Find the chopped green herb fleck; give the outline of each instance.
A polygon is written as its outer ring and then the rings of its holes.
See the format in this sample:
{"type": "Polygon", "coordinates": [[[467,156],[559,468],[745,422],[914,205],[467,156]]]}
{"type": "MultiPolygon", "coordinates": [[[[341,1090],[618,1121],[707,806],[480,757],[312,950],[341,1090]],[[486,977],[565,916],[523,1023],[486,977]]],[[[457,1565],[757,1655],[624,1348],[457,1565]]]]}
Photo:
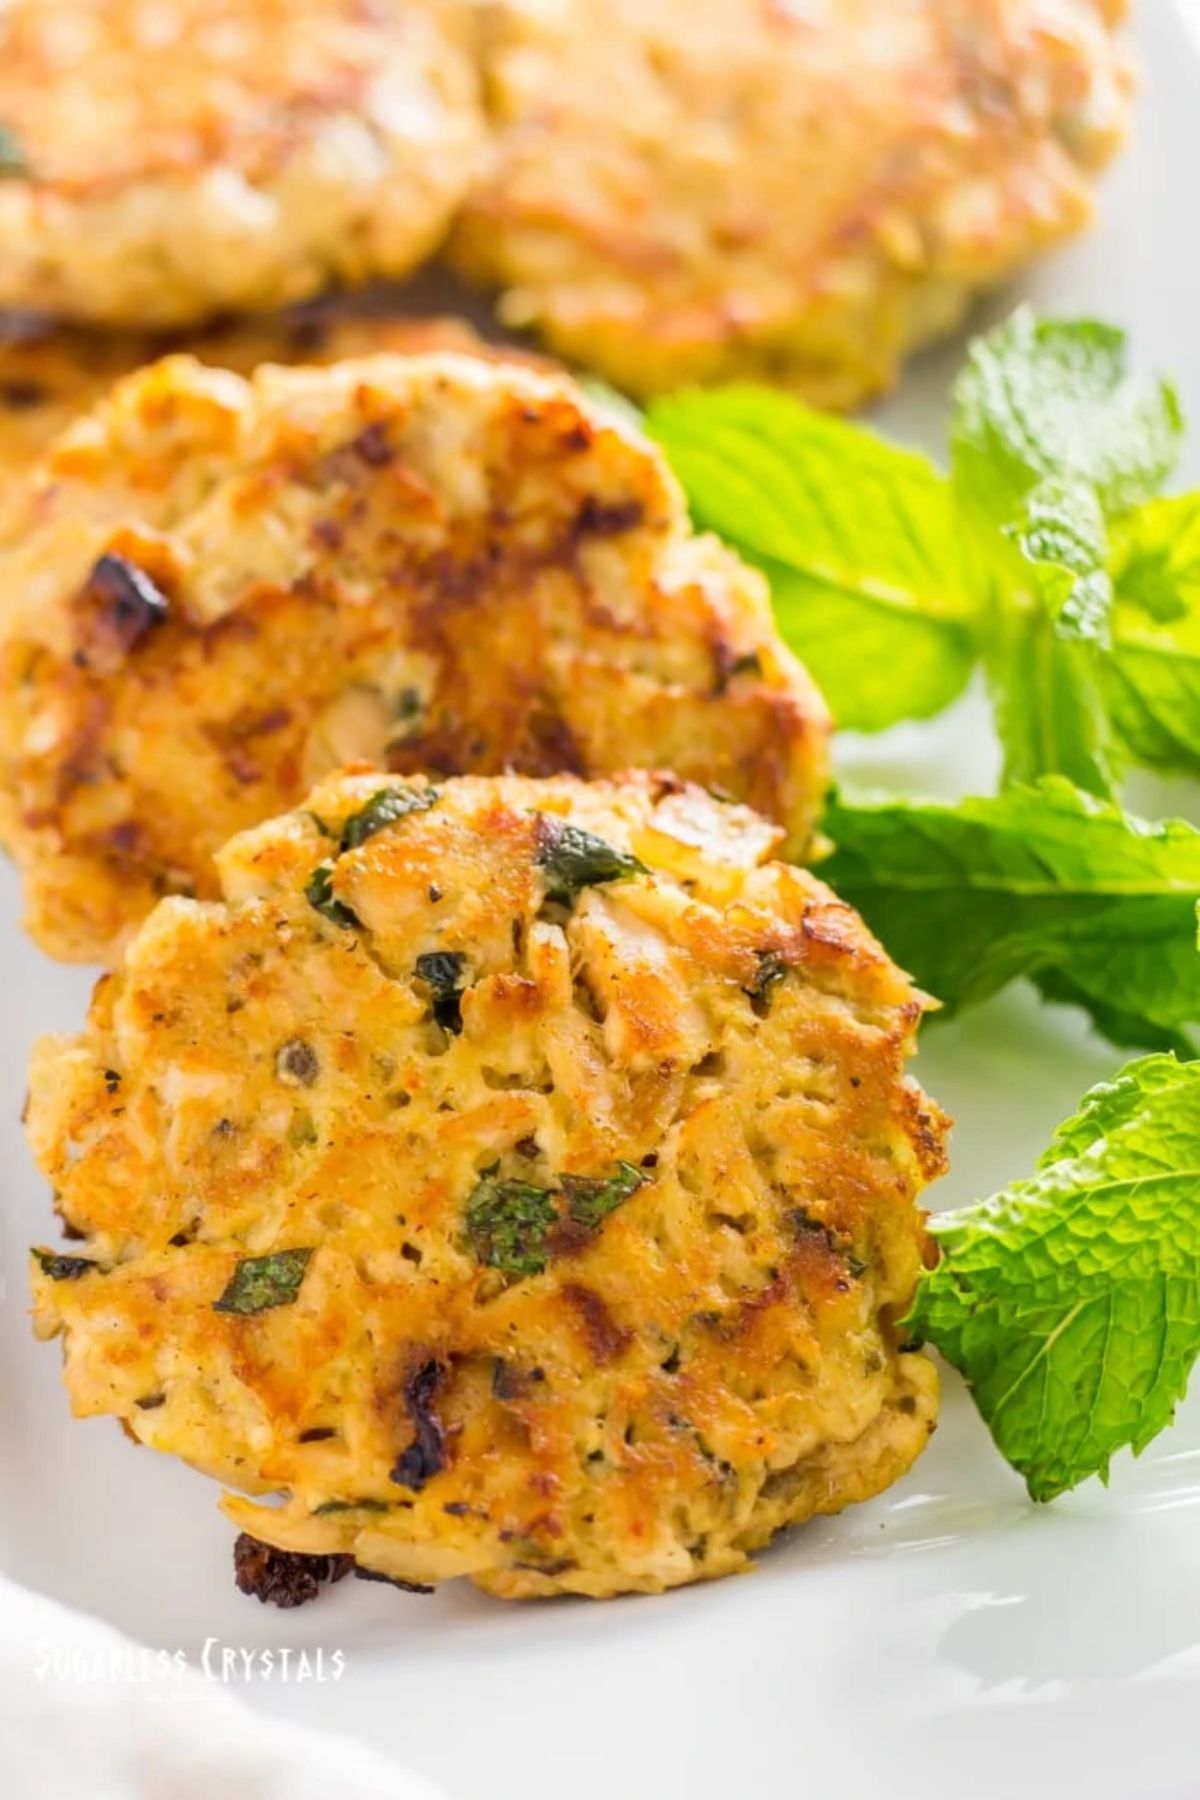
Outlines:
{"type": "Polygon", "coordinates": [[[305,889],[305,895],[312,907],[336,925],[347,928],[358,926],[360,922],[352,910],[334,896],[332,890],[332,878],[335,866],[332,861],[326,861],[315,870],[305,889]]]}
{"type": "Polygon", "coordinates": [[[315,1145],[318,1141],[318,1133],[316,1125],[310,1113],[299,1110],[293,1113],[286,1134],[287,1144],[294,1149],[301,1149],[315,1145]]]}
{"type": "Polygon", "coordinates": [[[551,815],[538,815],[539,841],[536,859],[544,874],[547,899],[570,904],[585,886],[624,880],[649,871],[637,858],[616,848],[594,834],[551,815]]]}
{"type": "Polygon", "coordinates": [[[461,996],[465,986],[463,975],[466,963],[465,954],[458,952],[432,952],[419,955],[414,965],[417,978],[427,983],[433,992],[433,1015],[436,1022],[446,1031],[456,1034],[462,1031],[461,996]]]}
{"type": "Polygon", "coordinates": [[[542,1272],[548,1259],[546,1237],[558,1220],[553,1191],[515,1179],[495,1179],[484,1176],[473,1191],[465,1213],[466,1232],[473,1251],[480,1261],[513,1276],[529,1276],[542,1272]]]}
{"type": "Polygon", "coordinates": [[[239,1261],[219,1299],[213,1303],[213,1310],[244,1315],[251,1315],[295,1302],[312,1251],[309,1247],[284,1251],[239,1261]]]}
{"type": "Polygon", "coordinates": [[[756,1010],[766,1012],[772,988],[784,979],[788,972],[788,964],[777,950],[756,951],[759,961],[759,965],[752,982],[745,991],[756,1005],[756,1010]]]}
{"type": "Polygon", "coordinates": [[[343,851],[353,850],[362,846],[370,837],[414,812],[432,808],[438,796],[436,788],[416,789],[402,785],[379,790],[362,809],[346,820],[342,828],[340,843],[343,851]]]}
{"type": "Polygon", "coordinates": [[[55,1281],[76,1280],[97,1269],[101,1266],[91,1259],[54,1252],[36,1247],[32,1252],[44,1274],[55,1281]]]}
{"type": "Polygon", "coordinates": [[[598,1226],[602,1220],[641,1187],[649,1179],[642,1171],[628,1162],[617,1163],[617,1172],[609,1177],[561,1176],[561,1186],[568,1204],[569,1217],[578,1224],[591,1228],[598,1226]]]}
{"type": "Polygon", "coordinates": [[[10,127],[0,124],[0,178],[10,178],[26,176],[31,172],[28,158],[17,136],[10,127]]]}
{"type": "Polygon", "coordinates": [[[321,1517],[353,1511],[376,1513],[384,1513],[390,1510],[388,1503],[372,1498],[364,1498],[352,1500],[331,1500],[318,1505],[314,1510],[313,1516],[321,1517]]]}

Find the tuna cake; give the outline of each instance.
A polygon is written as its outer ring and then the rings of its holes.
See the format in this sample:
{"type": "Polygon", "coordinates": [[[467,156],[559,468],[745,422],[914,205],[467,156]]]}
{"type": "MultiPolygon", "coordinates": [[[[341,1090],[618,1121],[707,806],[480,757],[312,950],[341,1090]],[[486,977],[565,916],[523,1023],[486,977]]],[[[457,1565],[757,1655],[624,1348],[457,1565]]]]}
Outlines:
{"type": "Polygon", "coordinates": [[[456,261],[468,275],[500,288],[506,323],[537,328],[555,349],[593,367],[633,394],[745,375],[778,381],[827,406],[851,406],[889,385],[905,352],[954,326],[974,295],[1089,219],[1093,179],[1125,132],[1129,79],[1113,34],[1124,0],[823,0],[800,6],[757,0],[498,0],[488,7],[487,100],[491,145],[457,236],[456,261]]]}
{"type": "Polygon", "coordinates": [[[445,350],[497,360],[532,360],[517,350],[489,345],[460,320],[361,313],[311,306],[234,322],[226,321],[184,336],[99,332],[55,325],[46,319],[24,318],[0,322],[0,510],[56,435],[98,400],[122,377],[171,352],[186,351],[209,365],[250,374],[263,363],[323,365],[351,357],[383,352],[409,354],[445,350]]]}
{"type": "Polygon", "coordinates": [[[567,378],[457,356],[381,357],[316,369],[261,368],[251,381],[177,357],[133,376],[55,442],[0,527],[0,834],[25,872],[28,928],[50,953],[72,960],[112,960],[126,934],[165,892],[217,893],[211,856],[234,832],[296,805],[316,779],[355,758],[426,773],[608,774],[631,766],[668,768],[762,811],[785,826],[788,853],[804,852],[825,781],[828,721],[820,696],[776,636],[763,580],[713,539],[691,534],[681,494],[653,446],[590,402],[567,378]]]}
{"type": "Polygon", "coordinates": [[[481,136],[477,73],[465,40],[469,8],[423,0],[159,0],[9,0],[0,10],[0,305],[136,327],[181,324],[223,311],[276,307],[332,285],[405,274],[436,246],[473,173],[481,136]]]}
{"type": "Polygon", "coordinates": [[[908,1469],[935,1425],[936,1370],[899,1332],[926,1248],[918,1192],[943,1169],[944,1116],[903,1074],[924,1003],[854,914],[810,873],[772,858],[783,833],[754,813],[668,776],[420,779],[351,771],[316,788],[302,809],[240,835],[219,854],[220,900],[165,899],[134,936],[121,972],[101,980],[83,1033],[42,1040],[33,1060],[27,1130],[71,1240],[33,1253],[38,1335],[62,1334],[67,1388],[78,1416],[114,1415],[140,1443],[177,1455],[230,1487],[242,1586],[288,1601],[348,1564],[406,1584],[465,1576],[500,1597],[652,1591],[735,1571],[781,1527],[873,1495],[908,1469]]]}

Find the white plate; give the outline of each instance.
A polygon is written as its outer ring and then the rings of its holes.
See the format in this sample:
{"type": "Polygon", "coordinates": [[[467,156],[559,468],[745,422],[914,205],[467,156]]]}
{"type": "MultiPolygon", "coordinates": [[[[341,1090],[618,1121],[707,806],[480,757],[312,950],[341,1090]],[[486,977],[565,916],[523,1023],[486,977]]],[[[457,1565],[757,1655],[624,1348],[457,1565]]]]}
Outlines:
{"type": "MultiPolygon", "coordinates": [[[[1123,1461],[1107,1493],[1096,1484],[1048,1509],[1035,1509],[998,1459],[954,1380],[948,1380],[942,1427],[916,1472],[880,1501],[800,1531],[765,1556],[755,1575],[655,1599],[507,1608],[463,1588],[424,1600],[349,1581],[300,1614],[278,1614],[238,1597],[230,1579],[230,1538],[209,1483],[164,1459],[134,1451],[109,1421],[70,1422],[53,1352],[27,1338],[24,1247],[49,1229],[48,1199],[31,1171],[17,1123],[28,1043],[39,1030],[77,1025],[90,983],[43,961],[17,935],[15,882],[0,880],[0,984],[7,999],[0,1041],[0,1165],[5,1172],[0,1340],[0,1566],[24,1582],[109,1619],[145,1643],[200,1655],[202,1644],[320,1646],[345,1653],[344,1677],[321,1685],[258,1680],[245,1689],[253,1703],[358,1734],[431,1775],[454,1800],[612,1800],[613,1793],[712,1800],[758,1791],[843,1800],[1050,1800],[1085,1784],[1091,1800],[1192,1800],[1199,1793],[1194,1722],[1200,1636],[1200,1403],[1139,1462],[1123,1461]]],[[[1108,184],[1101,230],[1029,279],[1022,291],[1053,306],[1111,316],[1133,329],[1140,358],[1175,374],[1195,425],[1189,474],[1200,480],[1200,261],[1195,248],[1196,184],[1200,169],[1200,39],[1165,0],[1143,0],[1141,30],[1148,67],[1136,147],[1108,184]]],[[[986,1192],[1030,1168],[1053,1126],[1118,1059],[1068,1012],[1043,1009],[1015,990],[964,1021],[929,1033],[919,1073],[958,1118],[954,1174],[936,1196],[945,1204],[986,1192]]],[[[987,783],[994,756],[979,702],[968,702],[948,721],[845,750],[846,759],[896,784],[931,789],[987,783]]],[[[936,447],[953,352],[930,358],[885,412],[887,428],[936,447]]]]}

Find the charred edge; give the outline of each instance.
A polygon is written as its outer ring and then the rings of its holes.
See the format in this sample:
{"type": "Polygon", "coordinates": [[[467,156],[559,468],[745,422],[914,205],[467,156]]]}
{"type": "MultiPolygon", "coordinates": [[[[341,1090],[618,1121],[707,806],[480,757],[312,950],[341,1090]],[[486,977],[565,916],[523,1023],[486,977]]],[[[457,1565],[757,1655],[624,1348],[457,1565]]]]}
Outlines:
{"type": "Polygon", "coordinates": [[[383,421],[376,421],[369,425],[354,439],[352,447],[359,459],[369,468],[382,468],[388,466],[395,460],[395,451],[389,442],[387,426],[383,421]]]}
{"type": "Polygon", "coordinates": [[[743,675],[762,677],[762,663],[758,652],[739,652],[725,637],[717,635],[711,645],[714,670],[714,695],[718,697],[726,693],[733,681],[743,675]]]}
{"type": "Polygon", "coordinates": [[[414,1426],[414,1439],[401,1455],[390,1473],[390,1480],[417,1493],[445,1467],[445,1432],[433,1409],[448,1371],[444,1364],[433,1359],[421,1366],[405,1380],[404,1401],[414,1426]]]}
{"type": "Polygon", "coordinates": [[[592,494],[584,499],[575,516],[572,527],[572,535],[576,541],[588,537],[610,537],[622,535],[641,526],[645,518],[645,508],[641,501],[634,499],[610,503],[602,502],[592,494]]]}
{"type": "Polygon", "coordinates": [[[21,380],[0,381],[0,406],[10,411],[23,411],[32,410],[45,403],[50,397],[49,391],[43,386],[33,381],[21,380]]]}
{"type": "Polygon", "coordinates": [[[523,1399],[528,1396],[531,1387],[545,1382],[545,1371],[539,1366],[524,1370],[498,1356],[493,1363],[491,1386],[493,1397],[504,1402],[523,1399]]]}
{"type": "Polygon", "coordinates": [[[380,1572],[357,1564],[353,1571],[355,1579],[390,1585],[408,1593],[423,1595],[428,1595],[435,1591],[432,1585],[407,1580],[380,1572]]]}
{"type": "Polygon", "coordinates": [[[101,627],[110,646],[122,652],[129,652],[156,626],[164,622],[168,612],[168,598],[150,576],[123,557],[107,552],[97,560],[83,586],[83,599],[98,609],[101,627]]]}
{"type": "Polygon", "coordinates": [[[592,1289],[576,1282],[563,1286],[562,1297],[578,1313],[588,1347],[597,1364],[607,1364],[617,1359],[632,1343],[632,1333],[615,1322],[603,1298],[592,1289]]]}
{"type": "Polygon", "coordinates": [[[246,1533],[240,1533],[235,1543],[233,1554],[236,1586],[245,1595],[257,1598],[262,1603],[289,1609],[305,1604],[317,1597],[323,1585],[341,1580],[354,1566],[353,1558],[347,1555],[313,1555],[280,1550],[265,1544],[246,1533]]]}
{"type": "Polygon", "coordinates": [[[840,1292],[848,1292],[850,1279],[856,1279],[865,1273],[867,1264],[851,1253],[845,1240],[828,1225],[812,1217],[802,1208],[794,1208],[785,1215],[785,1220],[799,1249],[819,1250],[822,1259],[827,1261],[834,1287],[840,1292]]]}

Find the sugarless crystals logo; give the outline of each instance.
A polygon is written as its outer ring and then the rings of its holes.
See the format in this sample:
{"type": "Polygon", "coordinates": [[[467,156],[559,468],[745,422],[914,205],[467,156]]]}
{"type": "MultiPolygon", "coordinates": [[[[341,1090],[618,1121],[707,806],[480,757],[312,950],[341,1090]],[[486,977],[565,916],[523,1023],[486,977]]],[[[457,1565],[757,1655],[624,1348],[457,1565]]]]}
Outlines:
{"type": "Polygon", "coordinates": [[[295,1685],[341,1681],[347,1658],[341,1649],[326,1650],[322,1645],[299,1650],[285,1645],[259,1648],[225,1644],[215,1636],[205,1640],[200,1659],[201,1669],[207,1680],[227,1685],[242,1683],[267,1682],[295,1685]]]}
{"type": "Polygon", "coordinates": [[[130,1644],[116,1644],[93,1647],[65,1645],[38,1640],[33,1644],[33,1672],[39,1682],[53,1681],[80,1684],[101,1682],[154,1685],[180,1681],[188,1671],[187,1654],[182,1650],[169,1651],[130,1644]]]}
{"type": "Polygon", "coordinates": [[[299,1648],[288,1646],[255,1647],[225,1643],[214,1636],[206,1639],[196,1663],[184,1649],[156,1649],[130,1644],[69,1646],[38,1640],[32,1646],[32,1668],[38,1682],[104,1683],[135,1684],[181,1691],[185,1678],[197,1671],[207,1683],[228,1686],[268,1682],[291,1685],[336,1683],[343,1678],[347,1661],[344,1651],[318,1646],[299,1648]]]}

